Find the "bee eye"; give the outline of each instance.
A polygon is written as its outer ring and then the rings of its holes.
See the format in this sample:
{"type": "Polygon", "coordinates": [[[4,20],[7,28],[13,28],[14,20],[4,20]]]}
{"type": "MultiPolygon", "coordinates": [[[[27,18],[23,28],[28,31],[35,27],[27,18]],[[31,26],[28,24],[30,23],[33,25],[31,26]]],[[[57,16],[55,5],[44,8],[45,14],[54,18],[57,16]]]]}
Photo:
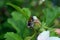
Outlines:
{"type": "Polygon", "coordinates": [[[32,25],[31,24],[31,22],[28,22],[28,26],[32,25]]]}
{"type": "Polygon", "coordinates": [[[35,22],[31,21],[29,22],[28,23],[28,28],[33,28],[34,24],[34,23],[35,22]]]}
{"type": "Polygon", "coordinates": [[[28,27],[29,28],[33,28],[34,25],[32,24],[34,24],[33,20],[34,22],[33,17],[31,17],[28,21],[28,25],[27,23],[28,27]]]}

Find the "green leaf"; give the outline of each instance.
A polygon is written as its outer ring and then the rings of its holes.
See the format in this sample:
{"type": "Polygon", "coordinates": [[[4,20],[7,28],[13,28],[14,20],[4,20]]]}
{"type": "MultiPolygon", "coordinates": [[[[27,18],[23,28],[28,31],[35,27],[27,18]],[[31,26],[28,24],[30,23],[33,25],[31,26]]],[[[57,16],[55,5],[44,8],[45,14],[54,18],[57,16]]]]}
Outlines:
{"type": "Polygon", "coordinates": [[[27,28],[27,21],[26,17],[21,14],[20,13],[15,11],[16,12],[12,12],[12,18],[8,19],[8,23],[12,25],[12,26],[17,32],[20,36],[25,37],[30,35],[32,31],[31,30],[27,28]]]}
{"type": "Polygon", "coordinates": [[[22,9],[25,14],[25,16],[27,19],[28,20],[31,15],[31,13],[29,9],[28,8],[24,8],[22,9]]]}
{"type": "Polygon", "coordinates": [[[27,22],[26,18],[21,14],[18,12],[12,12],[12,17],[14,18],[8,19],[8,23],[10,23],[13,27],[14,28],[16,29],[19,34],[21,31],[21,35],[23,31],[26,26],[26,22],[27,22]]]}
{"type": "Polygon", "coordinates": [[[4,37],[5,38],[7,38],[4,40],[24,40],[20,37],[22,36],[19,36],[19,35],[12,32],[7,32],[4,37]]]}
{"type": "Polygon", "coordinates": [[[18,34],[20,32],[20,28],[18,28],[16,22],[12,19],[8,19],[8,23],[12,25],[12,26],[17,32],[18,34]]]}
{"type": "Polygon", "coordinates": [[[21,21],[23,18],[25,22],[26,18],[20,13],[15,11],[13,12],[11,13],[13,14],[11,14],[14,20],[19,21],[21,21]]]}
{"type": "Polygon", "coordinates": [[[31,13],[29,9],[27,8],[25,8],[21,9],[21,8],[17,6],[12,4],[13,3],[7,3],[7,5],[9,5],[13,7],[15,9],[20,13],[24,15],[23,16],[27,17],[25,18],[28,19],[31,15],[31,13]]]}
{"type": "Polygon", "coordinates": [[[45,21],[48,26],[51,26],[55,18],[57,17],[58,13],[58,9],[56,8],[47,8],[43,10],[44,16],[46,21],[45,21]]]}
{"type": "Polygon", "coordinates": [[[12,7],[18,11],[23,13],[20,7],[17,6],[12,4],[13,3],[6,3],[6,5],[8,5],[12,7]]]}

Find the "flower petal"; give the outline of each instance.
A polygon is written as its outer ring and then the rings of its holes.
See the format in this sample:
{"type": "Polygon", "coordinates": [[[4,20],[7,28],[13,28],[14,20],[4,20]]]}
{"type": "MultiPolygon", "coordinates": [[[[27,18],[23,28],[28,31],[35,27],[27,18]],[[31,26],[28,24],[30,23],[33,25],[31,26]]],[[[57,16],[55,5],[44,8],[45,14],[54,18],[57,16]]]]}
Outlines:
{"type": "Polygon", "coordinates": [[[60,40],[60,38],[56,37],[50,37],[50,40],[60,40]]]}
{"type": "Polygon", "coordinates": [[[49,33],[51,32],[47,31],[44,31],[38,35],[37,40],[49,40],[49,33]]]}

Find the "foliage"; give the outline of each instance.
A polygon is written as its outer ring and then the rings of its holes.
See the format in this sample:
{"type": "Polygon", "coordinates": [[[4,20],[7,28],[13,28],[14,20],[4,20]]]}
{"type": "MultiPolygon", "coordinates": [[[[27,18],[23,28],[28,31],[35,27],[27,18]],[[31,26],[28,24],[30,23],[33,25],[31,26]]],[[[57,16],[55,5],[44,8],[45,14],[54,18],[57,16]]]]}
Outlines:
{"type": "MultiPolygon", "coordinates": [[[[53,31],[57,28],[55,27],[56,25],[54,23],[55,19],[59,17],[60,19],[60,7],[56,6],[54,6],[52,2],[49,0],[45,0],[41,5],[39,4],[40,0],[39,1],[37,0],[8,0],[4,1],[6,0],[1,0],[0,3],[0,11],[1,9],[0,14],[0,40],[36,40],[38,34],[45,30],[47,30],[51,31],[51,36],[59,36],[53,31]],[[40,26],[38,30],[37,30],[34,28],[30,29],[32,28],[28,28],[27,24],[29,19],[30,19],[31,16],[37,16],[39,20],[40,22],[41,20],[41,25],[38,25],[40,26]]],[[[33,26],[37,28],[39,26],[37,25],[38,26],[33,26]]],[[[57,27],[58,29],[58,26],[57,27]]],[[[59,27],[60,27],[60,26],[59,25],[59,27]]]]}
{"type": "Polygon", "coordinates": [[[8,38],[5,40],[22,40],[19,35],[12,32],[8,32],[5,36],[5,38],[8,38]]]}

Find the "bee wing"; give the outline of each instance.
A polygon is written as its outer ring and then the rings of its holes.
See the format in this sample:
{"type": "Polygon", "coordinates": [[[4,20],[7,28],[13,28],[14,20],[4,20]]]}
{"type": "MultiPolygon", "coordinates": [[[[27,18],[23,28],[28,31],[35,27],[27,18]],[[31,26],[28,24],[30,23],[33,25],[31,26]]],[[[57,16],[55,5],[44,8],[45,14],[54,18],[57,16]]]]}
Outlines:
{"type": "Polygon", "coordinates": [[[37,23],[41,24],[41,23],[37,17],[35,16],[33,16],[33,18],[34,22],[38,22],[37,23]]]}

